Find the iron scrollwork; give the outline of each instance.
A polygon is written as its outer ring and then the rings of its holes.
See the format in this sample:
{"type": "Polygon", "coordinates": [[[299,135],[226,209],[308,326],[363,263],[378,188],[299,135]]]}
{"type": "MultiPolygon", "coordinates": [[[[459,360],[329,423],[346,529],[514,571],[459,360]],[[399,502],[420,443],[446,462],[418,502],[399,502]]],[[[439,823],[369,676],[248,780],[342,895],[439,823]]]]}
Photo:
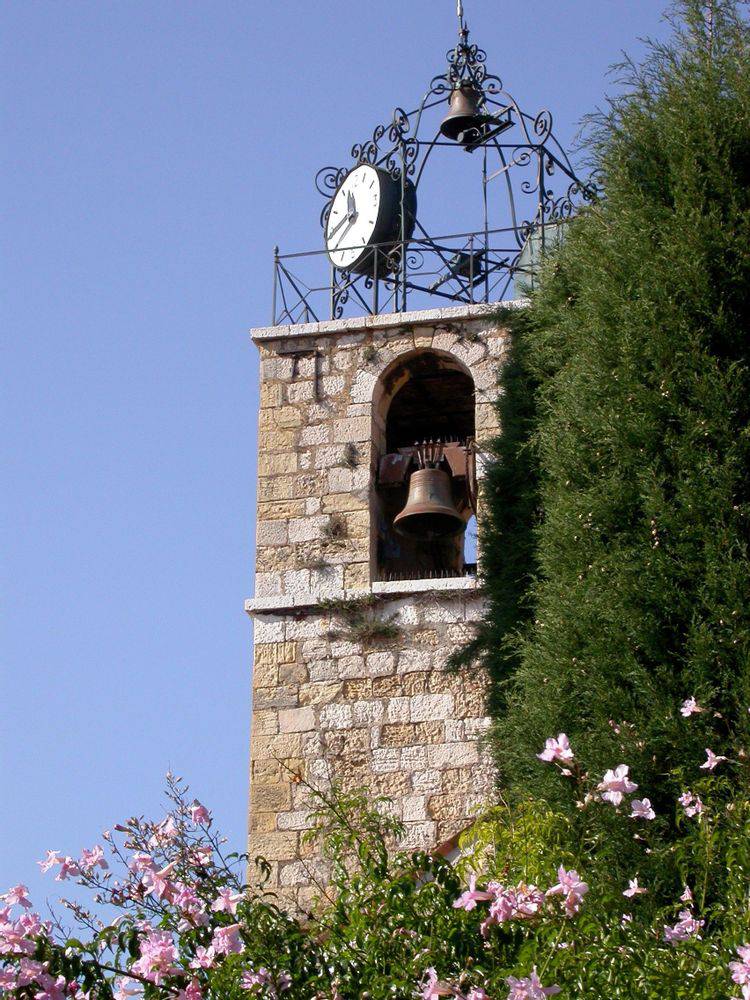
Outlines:
{"type": "Polygon", "coordinates": [[[599,191],[596,179],[579,178],[567,154],[554,135],[552,115],[546,108],[530,116],[504,88],[501,78],[487,71],[487,53],[469,39],[469,30],[461,16],[457,45],[448,51],[445,71],[433,78],[419,105],[410,112],[397,106],[389,122],[377,124],[370,136],[352,146],[349,166],[326,166],[315,174],[315,187],[325,200],[319,219],[325,232],[334,195],[350,171],[361,163],[377,167],[401,185],[401,219],[406,211],[405,197],[408,184],[416,191],[436,149],[447,147],[481,153],[484,214],[483,227],[443,237],[432,237],[418,218],[413,233],[406,239],[404,224],[397,242],[373,247],[371,272],[360,273],[332,268],[325,250],[274,256],[274,324],[303,322],[324,313],[320,301],[327,299],[330,318],[341,318],[352,308],[365,313],[406,310],[408,301],[434,299],[456,303],[491,302],[508,296],[518,278],[533,278],[539,246],[546,247],[548,230],[559,240],[564,226],[584,204],[594,201],[599,191]],[[430,135],[429,112],[453,98],[457,90],[468,86],[476,108],[476,124],[456,139],[441,127],[430,135]],[[504,187],[506,211],[499,219],[489,219],[489,194],[499,182],[504,187]],[[315,277],[322,271],[328,274],[327,284],[315,277]],[[532,211],[519,211],[522,203],[532,211]]]}

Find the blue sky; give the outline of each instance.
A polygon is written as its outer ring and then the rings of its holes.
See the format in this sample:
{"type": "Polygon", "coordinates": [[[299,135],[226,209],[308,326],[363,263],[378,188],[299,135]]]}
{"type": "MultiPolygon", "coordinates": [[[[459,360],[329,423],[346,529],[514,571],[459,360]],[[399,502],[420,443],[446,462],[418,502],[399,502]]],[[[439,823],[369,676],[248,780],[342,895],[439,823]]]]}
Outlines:
{"type": "MultiPolygon", "coordinates": [[[[99,830],[131,814],[159,812],[164,772],[170,767],[187,778],[239,850],[243,847],[246,817],[252,631],[241,604],[252,588],[257,361],[247,328],[269,322],[272,245],[295,251],[320,246],[319,201],[312,180],[320,165],[348,163],[349,149],[397,106],[416,103],[455,40],[454,0],[406,0],[253,3],[248,0],[6,0],[0,7],[2,103],[2,313],[3,363],[2,672],[0,679],[0,889],[21,879],[39,904],[60,887],[41,879],[34,863],[48,847],[75,854],[98,839],[99,830]]],[[[578,121],[612,86],[604,75],[623,50],[639,55],[642,35],[663,35],[662,3],[651,0],[526,0],[522,3],[465,0],[473,37],[489,52],[489,65],[528,110],[551,107],[563,142],[574,137],[578,121]]]]}

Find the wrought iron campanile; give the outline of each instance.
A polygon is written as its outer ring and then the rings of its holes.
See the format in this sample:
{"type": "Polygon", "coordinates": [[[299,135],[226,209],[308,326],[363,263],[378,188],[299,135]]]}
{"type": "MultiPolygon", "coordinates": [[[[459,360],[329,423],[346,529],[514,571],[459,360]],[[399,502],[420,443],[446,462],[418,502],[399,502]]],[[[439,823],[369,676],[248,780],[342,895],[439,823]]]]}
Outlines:
{"type": "MultiPolygon", "coordinates": [[[[487,53],[472,41],[460,1],[457,6],[459,29],[456,45],[448,51],[446,69],[433,78],[420,103],[410,111],[398,106],[388,122],[377,125],[369,137],[353,145],[350,165],[325,167],[316,174],[316,187],[325,200],[320,216],[328,248],[297,253],[274,253],[274,325],[334,319],[350,314],[396,312],[443,303],[469,304],[507,299],[532,282],[539,258],[549,243],[558,240],[576,205],[595,198],[595,184],[580,177],[554,134],[550,111],[528,114],[504,87],[501,77],[487,71],[487,53]],[[429,215],[429,199],[419,197],[427,171],[439,171],[442,157],[466,154],[474,156],[474,180],[481,193],[482,217],[468,220],[458,219],[450,234],[434,235],[423,220],[429,215]],[[357,230],[356,181],[372,187],[376,176],[380,191],[381,224],[368,232],[357,230]],[[356,169],[369,166],[370,174],[353,177],[356,169]],[[344,202],[342,190],[350,178],[353,182],[344,202]]],[[[464,191],[454,195],[460,217],[464,191]]]]}

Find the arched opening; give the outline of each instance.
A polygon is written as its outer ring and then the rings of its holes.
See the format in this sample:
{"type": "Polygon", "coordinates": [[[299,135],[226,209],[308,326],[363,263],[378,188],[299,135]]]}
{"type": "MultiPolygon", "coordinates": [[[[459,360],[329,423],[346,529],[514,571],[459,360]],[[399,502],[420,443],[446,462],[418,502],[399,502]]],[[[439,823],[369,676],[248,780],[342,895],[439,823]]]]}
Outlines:
{"type": "Polygon", "coordinates": [[[380,580],[423,579],[464,575],[470,562],[465,553],[466,522],[473,516],[471,446],[475,436],[475,391],[472,376],[452,355],[425,349],[402,357],[383,374],[374,408],[374,469],[376,486],[373,498],[373,577],[380,580]]]}

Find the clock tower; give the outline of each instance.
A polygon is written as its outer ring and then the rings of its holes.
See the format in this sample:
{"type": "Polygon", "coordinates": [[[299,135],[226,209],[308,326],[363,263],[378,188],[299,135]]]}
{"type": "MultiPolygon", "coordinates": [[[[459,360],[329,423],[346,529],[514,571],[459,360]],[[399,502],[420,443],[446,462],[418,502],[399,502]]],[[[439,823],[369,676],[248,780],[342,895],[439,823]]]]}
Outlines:
{"type": "Polygon", "coordinates": [[[261,358],[255,596],[245,604],[255,626],[248,855],[269,861],[271,887],[296,907],[308,907],[327,871],[302,836],[310,824],[311,787],[338,786],[387,796],[405,828],[404,846],[448,852],[491,794],[495,775],[483,740],[490,725],[485,677],[479,672],[453,672],[448,661],[470,638],[483,609],[481,566],[469,537],[481,512],[481,485],[488,442],[498,434],[496,377],[511,348],[506,319],[519,289],[531,284],[544,247],[561,239],[576,196],[594,197],[554,139],[550,114],[527,115],[486,67],[486,54],[472,43],[459,4],[459,37],[445,71],[434,78],[416,111],[400,110],[353,149],[353,164],[319,170],[315,184],[324,198],[322,250],[274,256],[273,322],[251,333],[261,358]],[[441,159],[464,155],[468,172],[475,174],[482,213],[443,236],[431,233],[428,171],[439,171],[441,159]]]}

